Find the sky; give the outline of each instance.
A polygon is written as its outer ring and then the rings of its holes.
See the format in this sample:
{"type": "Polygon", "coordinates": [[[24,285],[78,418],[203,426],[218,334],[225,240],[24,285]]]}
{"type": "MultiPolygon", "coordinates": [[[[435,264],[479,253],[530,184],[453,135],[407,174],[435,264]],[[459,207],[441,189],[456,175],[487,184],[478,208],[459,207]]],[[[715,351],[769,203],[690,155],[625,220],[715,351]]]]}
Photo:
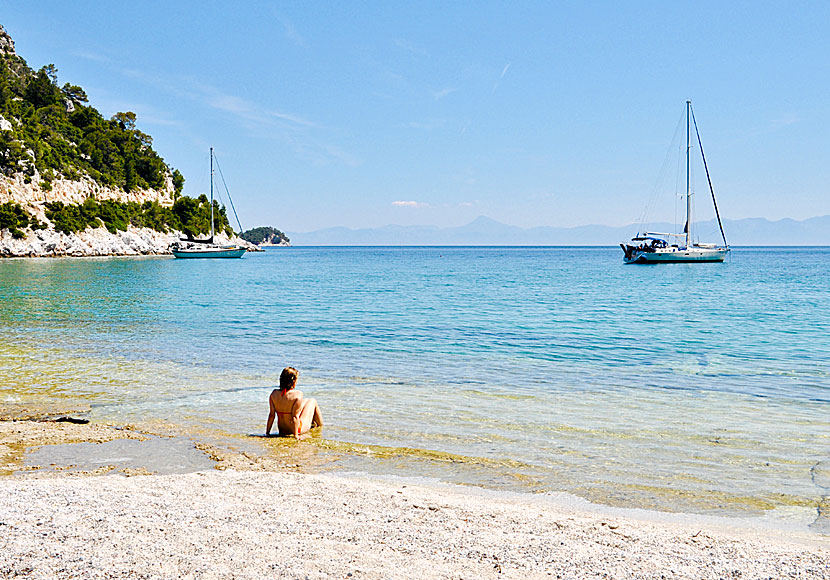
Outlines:
{"type": "Polygon", "coordinates": [[[652,195],[687,98],[692,101],[723,218],[803,219],[830,214],[830,35],[830,4],[819,2],[397,2],[202,2],[16,1],[0,0],[0,21],[32,69],[55,63],[59,82],[81,85],[102,115],[135,111],[138,128],[152,136],[155,150],[186,177],[185,194],[196,195],[209,191],[209,148],[213,146],[243,228],[271,225],[284,231],[303,232],[337,226],[364,228],[397,225],[461,226],[482,215],[510,225],[569,227],[592,224],[618,226],[635,223],[652,195]]]}

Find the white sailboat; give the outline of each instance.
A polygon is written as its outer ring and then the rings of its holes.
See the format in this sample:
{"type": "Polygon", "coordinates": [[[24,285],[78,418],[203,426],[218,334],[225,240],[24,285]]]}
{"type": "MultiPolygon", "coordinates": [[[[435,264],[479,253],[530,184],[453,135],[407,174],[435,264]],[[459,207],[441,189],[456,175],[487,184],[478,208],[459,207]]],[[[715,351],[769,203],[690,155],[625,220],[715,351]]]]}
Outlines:
{"type": "Polygon", "coordinates": [[[691,262],[723,262],[725,257],[730,250],[726,240],[700,138],[690,100],[686,105],[686,221],[683,233],[671,233],[649,232],[638,234],[629,242],[619,244],[623,250],[625,263],[645,264],[691,262]],[[701,243],[693,240],[692,207],[692,196],[690,178],[690,152],[692,147],[690,131],[693,123],[712,198],[714,208],[723,241],[723,246],[716,243],[701,243]]]}
{"type": "Polygon", "coordinates": [[[214,175],[213,161],[214,159],[213,149],[211,146],[210,151],[210,238],[206,240],[192,240],[194,239],[181,240],[173,244],[171,248],[173,255],[177,258],[241,258],[246,251],[246,248],[236,245],[220,245],[214,243],[214,216],[213,197],[214,175]]]}

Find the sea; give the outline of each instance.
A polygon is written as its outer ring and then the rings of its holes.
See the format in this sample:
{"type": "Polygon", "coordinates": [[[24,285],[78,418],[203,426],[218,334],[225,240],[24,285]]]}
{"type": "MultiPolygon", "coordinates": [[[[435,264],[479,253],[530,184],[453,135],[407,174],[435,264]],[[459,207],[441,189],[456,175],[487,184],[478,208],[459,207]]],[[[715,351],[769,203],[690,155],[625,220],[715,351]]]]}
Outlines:
{"type": "Polygon", "coordinates": [[[128,424],[169,424],[185,432],[243,443],[256,440],[265,430],[269,395],[285,365],[299,369],[298,388],[319,401],[325,426],[289,449],[300,469],[418,478],[516,493],[565,494],[601,505],[779,521],[830,534],[830,248],[739,247],[721,264],[624,265],[619,248],[554,247],[275,247],[234,260],[177,260],[170,257],[0,260],[0,403],[29,405],[59,402],[87,405],[91,420],[128,424]]]}

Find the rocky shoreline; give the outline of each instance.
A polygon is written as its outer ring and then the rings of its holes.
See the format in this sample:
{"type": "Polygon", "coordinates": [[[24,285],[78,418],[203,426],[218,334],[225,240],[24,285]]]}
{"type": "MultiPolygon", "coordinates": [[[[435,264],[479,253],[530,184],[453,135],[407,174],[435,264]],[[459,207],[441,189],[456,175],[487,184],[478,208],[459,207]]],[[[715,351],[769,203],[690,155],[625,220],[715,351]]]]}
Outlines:
{"type": "MultiPolygon", "coordinates": [[[[15,239],[8,229],[0,230],[0,258],[26,257],[46,258],[51,257],[86,257],[164,255],[171,254],[170,244],[179,240],[182,234],[178,231],[164,233],[148,228],[139,228],[130,225],[127,230],[111,233],[105,228],[89,228],[82,232],[68,234],[50,229],[28,231],[23,239],[15,239]]],[[[245,247],[250,251],[262,251],[257,246],[237,237],[230,238],[224,234],[215,236],[215,242],[222,244],[237,244],[245,247]]]]}

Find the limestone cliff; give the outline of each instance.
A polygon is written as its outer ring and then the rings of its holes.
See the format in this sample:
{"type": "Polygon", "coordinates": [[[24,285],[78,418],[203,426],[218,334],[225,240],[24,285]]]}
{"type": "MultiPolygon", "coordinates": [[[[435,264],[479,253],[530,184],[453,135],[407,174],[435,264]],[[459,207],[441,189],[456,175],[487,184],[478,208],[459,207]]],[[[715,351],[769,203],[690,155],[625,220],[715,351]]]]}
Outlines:
{"type": "MultiPolygon", "coordinates": [[[[169,244],[179,238],[179,230],[163,224],[159,231],[134,225],[104,228],[105,221],[92,219],[85,231],[57,231],[49,215],[55,201],[70,205],[82,204],[87,200],[145,203],[154,202],[163,208],[171,208],[185,181],[179,172],[170,168],[152,148],[152,138],[136,128],[136,117],[132,112],[119,113],[107,120],[90,105],[83,88],[68,84],[58,86],[56,66],[47,65],[34,72],[17,53],[13,39],[0,24],[0,256],[98,255],[148,253],[167,253],[169,244]],[[18,204],[28,216],[20,226],[8,222],[18,204]]],[[[204,232],[205,218],[196,217],[191,222],[179,224],[181,228],[204,232]]],[[[190,200],[195,212],[207,206],[190,200]]]]}

